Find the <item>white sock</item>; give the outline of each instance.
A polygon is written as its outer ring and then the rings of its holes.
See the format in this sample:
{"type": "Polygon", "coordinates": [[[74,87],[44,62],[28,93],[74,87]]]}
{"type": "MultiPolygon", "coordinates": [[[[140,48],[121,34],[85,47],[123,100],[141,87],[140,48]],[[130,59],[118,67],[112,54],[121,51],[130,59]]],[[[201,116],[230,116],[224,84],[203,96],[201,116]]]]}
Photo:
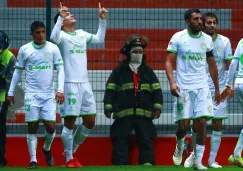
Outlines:
{"type": "Polygon", "coordinates": [[[193,152],[192,152],[195,156],[196,152],[195,154],[196,146],[196,139],[197,135],[194,131],[193,133],[193,129],[191,127],[191,135],[193,148],[193,152]]]}
{"type": "Polygon", "coordinates": [[[73,153],[75,153],[78,148],[80,144],[82,144],[92,129],[89,129],[82,124],[77,128],[77,129],[74,135],[73,148],[73,153]]]}
{"type": "Polygon", "coordinates": [[[212,134],[210,142],[211,142],[211,149],[208,162],[209,164],[214,163],[218,152],[219,147],[220,147],[222,132],[220,131],[213,131],[212,134]]]}
{"type": "Polygon", "coordinates": [[[56,132],[55,132],[52,134],[51,134],[46,131],[45,130],[44,139],[45,137],[45,142],[43,148],[45,151],[50,151],[51,145],[53,141],[56,134],[56,132]]]}
{"type": "Polygon", "coordinates": [[[36,134],[27,134],[27,141],[29,153],[31,160],[30,158],[30,162],[35,161],[33,162],[37,162],[36,153],[37,143],[37,139],[36,134]]]}
{"type": "Polygon", "coordinates": [[[71,130],[67,128],[64,125],[62,132],[62,139],[64,147],[65,154],[66,158],[66,162],[67,162],[72,159],[73,159],[73,155],[72,151],[73,145],[73,130],[71,130]]]}
{"type": "Polygon", "coordinates": [[[181,149],[182,151],[184,147],[184,143],[185,137],[180,140],[179,139],[178,140],[176,136],[176,145],[177,149],[181,151],[181,149]]]}
{"type": "Polygon", "coordinates": [[[195,163],[202,163],[202,160],[205,148],[205,145],[202,145],[196,144],[196,150],[194,150],[195,152],[195,163]]]}
{"type": "Polygon", "coordinates": [[[234,157],[241,157],[241,155],[243,147],[243,129],[242,129],[237,143],[234,151],[234,157]]]}

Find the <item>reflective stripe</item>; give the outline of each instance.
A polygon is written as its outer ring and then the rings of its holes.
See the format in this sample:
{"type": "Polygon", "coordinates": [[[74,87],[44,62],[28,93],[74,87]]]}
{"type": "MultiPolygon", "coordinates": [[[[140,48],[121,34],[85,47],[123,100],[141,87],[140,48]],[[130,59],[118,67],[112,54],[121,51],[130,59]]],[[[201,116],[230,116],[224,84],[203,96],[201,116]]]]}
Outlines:
{"type": "Polygon", "coordinates": [[[162,109],[163,105],[156,103],[155,102],[154,107],[157,108],[162,109]]]}
{"type": "Polygon", "coordinates": [[[118,87],[118,91],[130,89],[133,89],[134,87],[134,83],[126,83],[118,87]]]}
{"type": "MultiPolygon", "coordinates": [[[[121,118],[127,116],[134,115],[134,109],[132,108],[128,109],[126,109],[122,111],[118,112],[114,112],[114,118],[121,118]]],[[[144,110],[145,109],[136,108],[136,115],[142,116],[151,117],[152,113],[152,111],[144,110]]]]}
{"type": "Polygon", "coordinates": [[[111,110],[113,108],[111,104],[106,104],[105,107],[106,110],[111,110]]]}
{"type": "Polygon", "coordinates": [[[118,86],[114,83],[108,83],[106,87],[106,89],[110,89],[115,91],[117,87],[118,86]]]}
{"type": "Polygon", "coordinates": [[[151,87],[150,84],[141,84],[141,90],[146,90],[151,91],[151,87]]]}
{"type": "Polygon", "coordinates": [[[156,90],[161,89],[160,84],[158,83],[153,83],[151,86],[152,91],[156,90]]]}

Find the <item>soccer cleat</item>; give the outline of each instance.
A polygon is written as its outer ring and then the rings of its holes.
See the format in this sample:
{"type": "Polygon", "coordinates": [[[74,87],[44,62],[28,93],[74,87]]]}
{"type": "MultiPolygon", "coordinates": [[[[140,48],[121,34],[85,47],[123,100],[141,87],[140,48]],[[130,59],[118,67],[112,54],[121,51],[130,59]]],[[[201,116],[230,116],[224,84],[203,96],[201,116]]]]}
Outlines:
{"type": "Polygon", "coordinates": [[[179,166],[181,164],[182,160],[182,158],[183,150],[180,150],[176,147],[175,151],[173,155],[173,161],[174,165],[179,166]]]}
{"type": "Polygon", "coordinates": [[[210,163],[209,166],[211,168],[221,168],[223,167],[216,162],[212,162],[214,163],[210,163]]]}
{"type": "Polygon", "coordinates": [[[79,161],[75,158],[70,160],[66,163],[66,167],[69,168],[80,168],[83,166],[78,162],[79,161]]]}
{"type": "Polygon", "coordinates": [[[195,163],[194,166],[194,170],[207,170],[207,167],[203,166],[202,163],[195,163]]]}
{"type": "Polygon", "coordinates": [[[145,166],[152,166],[152,164],[148,162],[141,165],[145,166]]]}
{"type": "Polygon", "coordinates": [[[54,165],[54,160],[52,155],[51,154],[51,150],[49,151],[45,151],[42,147],[42,151],[45,156],[45,158],[47,165],[51,167],[52,166],[54,165]]]}
{"type": "Polygon", "coordinates": [[[29,169],[37,169],[38,167],[37,166],[37,162],[33,161],[31,162],[30,163],[30,164],[28,168],[29,169]]]}
{"type": "Polygon", "coordinates": [[[184,165],[185,168],[189,168],[193,167],[194,163],[194,159],[195,157],[193,152],[191,152],[190,156],[185,160],[184,165]]]}
{"type": "Polygon", "coordinates": [[[243,158],[239,157],[237,158],[232,155],[228,158],[228,162],[233,165],[235,165],[239,167],[243,167],[243,158]]]}

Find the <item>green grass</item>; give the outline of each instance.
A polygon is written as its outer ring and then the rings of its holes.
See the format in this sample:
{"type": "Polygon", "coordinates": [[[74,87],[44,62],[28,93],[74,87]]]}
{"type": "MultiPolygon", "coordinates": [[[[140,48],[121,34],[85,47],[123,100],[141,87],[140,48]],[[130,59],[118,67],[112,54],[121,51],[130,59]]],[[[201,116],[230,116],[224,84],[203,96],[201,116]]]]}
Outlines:
{"type": "MultiPolygon", "coordinates": [[[[192,168],[188,169],[185,168],[181,166],[180,167],[160,166],[108,166],[93,166],[87,167],[86,165],[86,167],[74,169],[70,169],[63,167],[50,167],[52,168],[46,167],[40,167],[36,170],[41,171],[64,171],[68,170],[93,171],[190,171],[194,170],[192,168]]],[[[7,171],[29,171],[29,169],[22,167],[6,167],[2,170],[7,171]]],[[[243,168],[233,167],[224,167],[221,169],[212,169],[210,168],[207,170],[229,171],[238,171],[242,169],[243,168]]],[[[1,167],[0,170],[1,171],[1,167]]]]}

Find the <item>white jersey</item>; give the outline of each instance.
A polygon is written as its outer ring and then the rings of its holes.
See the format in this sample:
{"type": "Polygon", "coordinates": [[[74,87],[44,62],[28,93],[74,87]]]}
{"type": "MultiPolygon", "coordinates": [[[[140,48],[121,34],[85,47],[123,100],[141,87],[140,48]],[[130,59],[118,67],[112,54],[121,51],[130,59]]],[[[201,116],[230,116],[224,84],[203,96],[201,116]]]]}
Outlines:
{"type": "Polygon", "coordinates": [[[65,82],[72,82],[77,83],[84,82],[88,82],[87,60],[87,44],[92,43],[103,43],[104,41],[105,34],[106,28],[106,21],[104,20],[100,20],[99,27],[98,31],[96,35],[86,32],[82,30],[81,29],[71,33],[64,32],[61,28],[63,23],[63,19],[59,16],[59,17],[51,35],[51,40],[57,44],[60,50],[63,57],[64,63],[65,78],[65,82]]]}
{"type": "Polygon", "coordinates": [[[16,65],[16,69],[25,69],[26,78],[25,89],[25,93],[53,93],[53,82],[54,66],[63,65],[63,61],[59,50],[57,46],[54,44],[50,42],[46,41],[45,44],[40,47],[36,46],[33,42],[31,42],[21,47],[19,51],[16,65]]]}
{"type": "MultiPolygon", "coordinates": [[[[232,57],[232,52],[230,40],[226,37],[219,34],[218,33],[215,41],[213,41],[214,47],[213,53],[217,67],[218,71],[219,87],[221,91],[225,86],[226,80],[225,74],[226,68],[225,61],[227,60],[231,60],[233,56],[232,57]]],[[[208,73],[208,77],[209,87],[211,91],[215,89],[212,79],[209,72],[208,73]]],[[[207,71],[208,69],[208,64],[207,66],[207,71]]]]}
{"type": "Polygon", "coordinates": [[[243,84],[243,39],[241,39],[238,44],[234,54],[234,58],[238,59],[239,61],[238,70],[238,74],[237,72],[235,83],[242,84],[243,84]]]}
{"type": "Polygon", "coordinates": [[[208,77],[206,71],[206,67],[207,63],[206,58],[206,52],[209,52],[213,50],[213,43],[212,38],[208,35],[202,32],[197,36],[191,35],[186,28],[185,30],[175,33],[171,39],[168,46],[167,51],[172,52],[177,54],[176,65],[176,78],[179,88],[184,89],[196,89],[201,88],[208,87],[208,77]]]}

